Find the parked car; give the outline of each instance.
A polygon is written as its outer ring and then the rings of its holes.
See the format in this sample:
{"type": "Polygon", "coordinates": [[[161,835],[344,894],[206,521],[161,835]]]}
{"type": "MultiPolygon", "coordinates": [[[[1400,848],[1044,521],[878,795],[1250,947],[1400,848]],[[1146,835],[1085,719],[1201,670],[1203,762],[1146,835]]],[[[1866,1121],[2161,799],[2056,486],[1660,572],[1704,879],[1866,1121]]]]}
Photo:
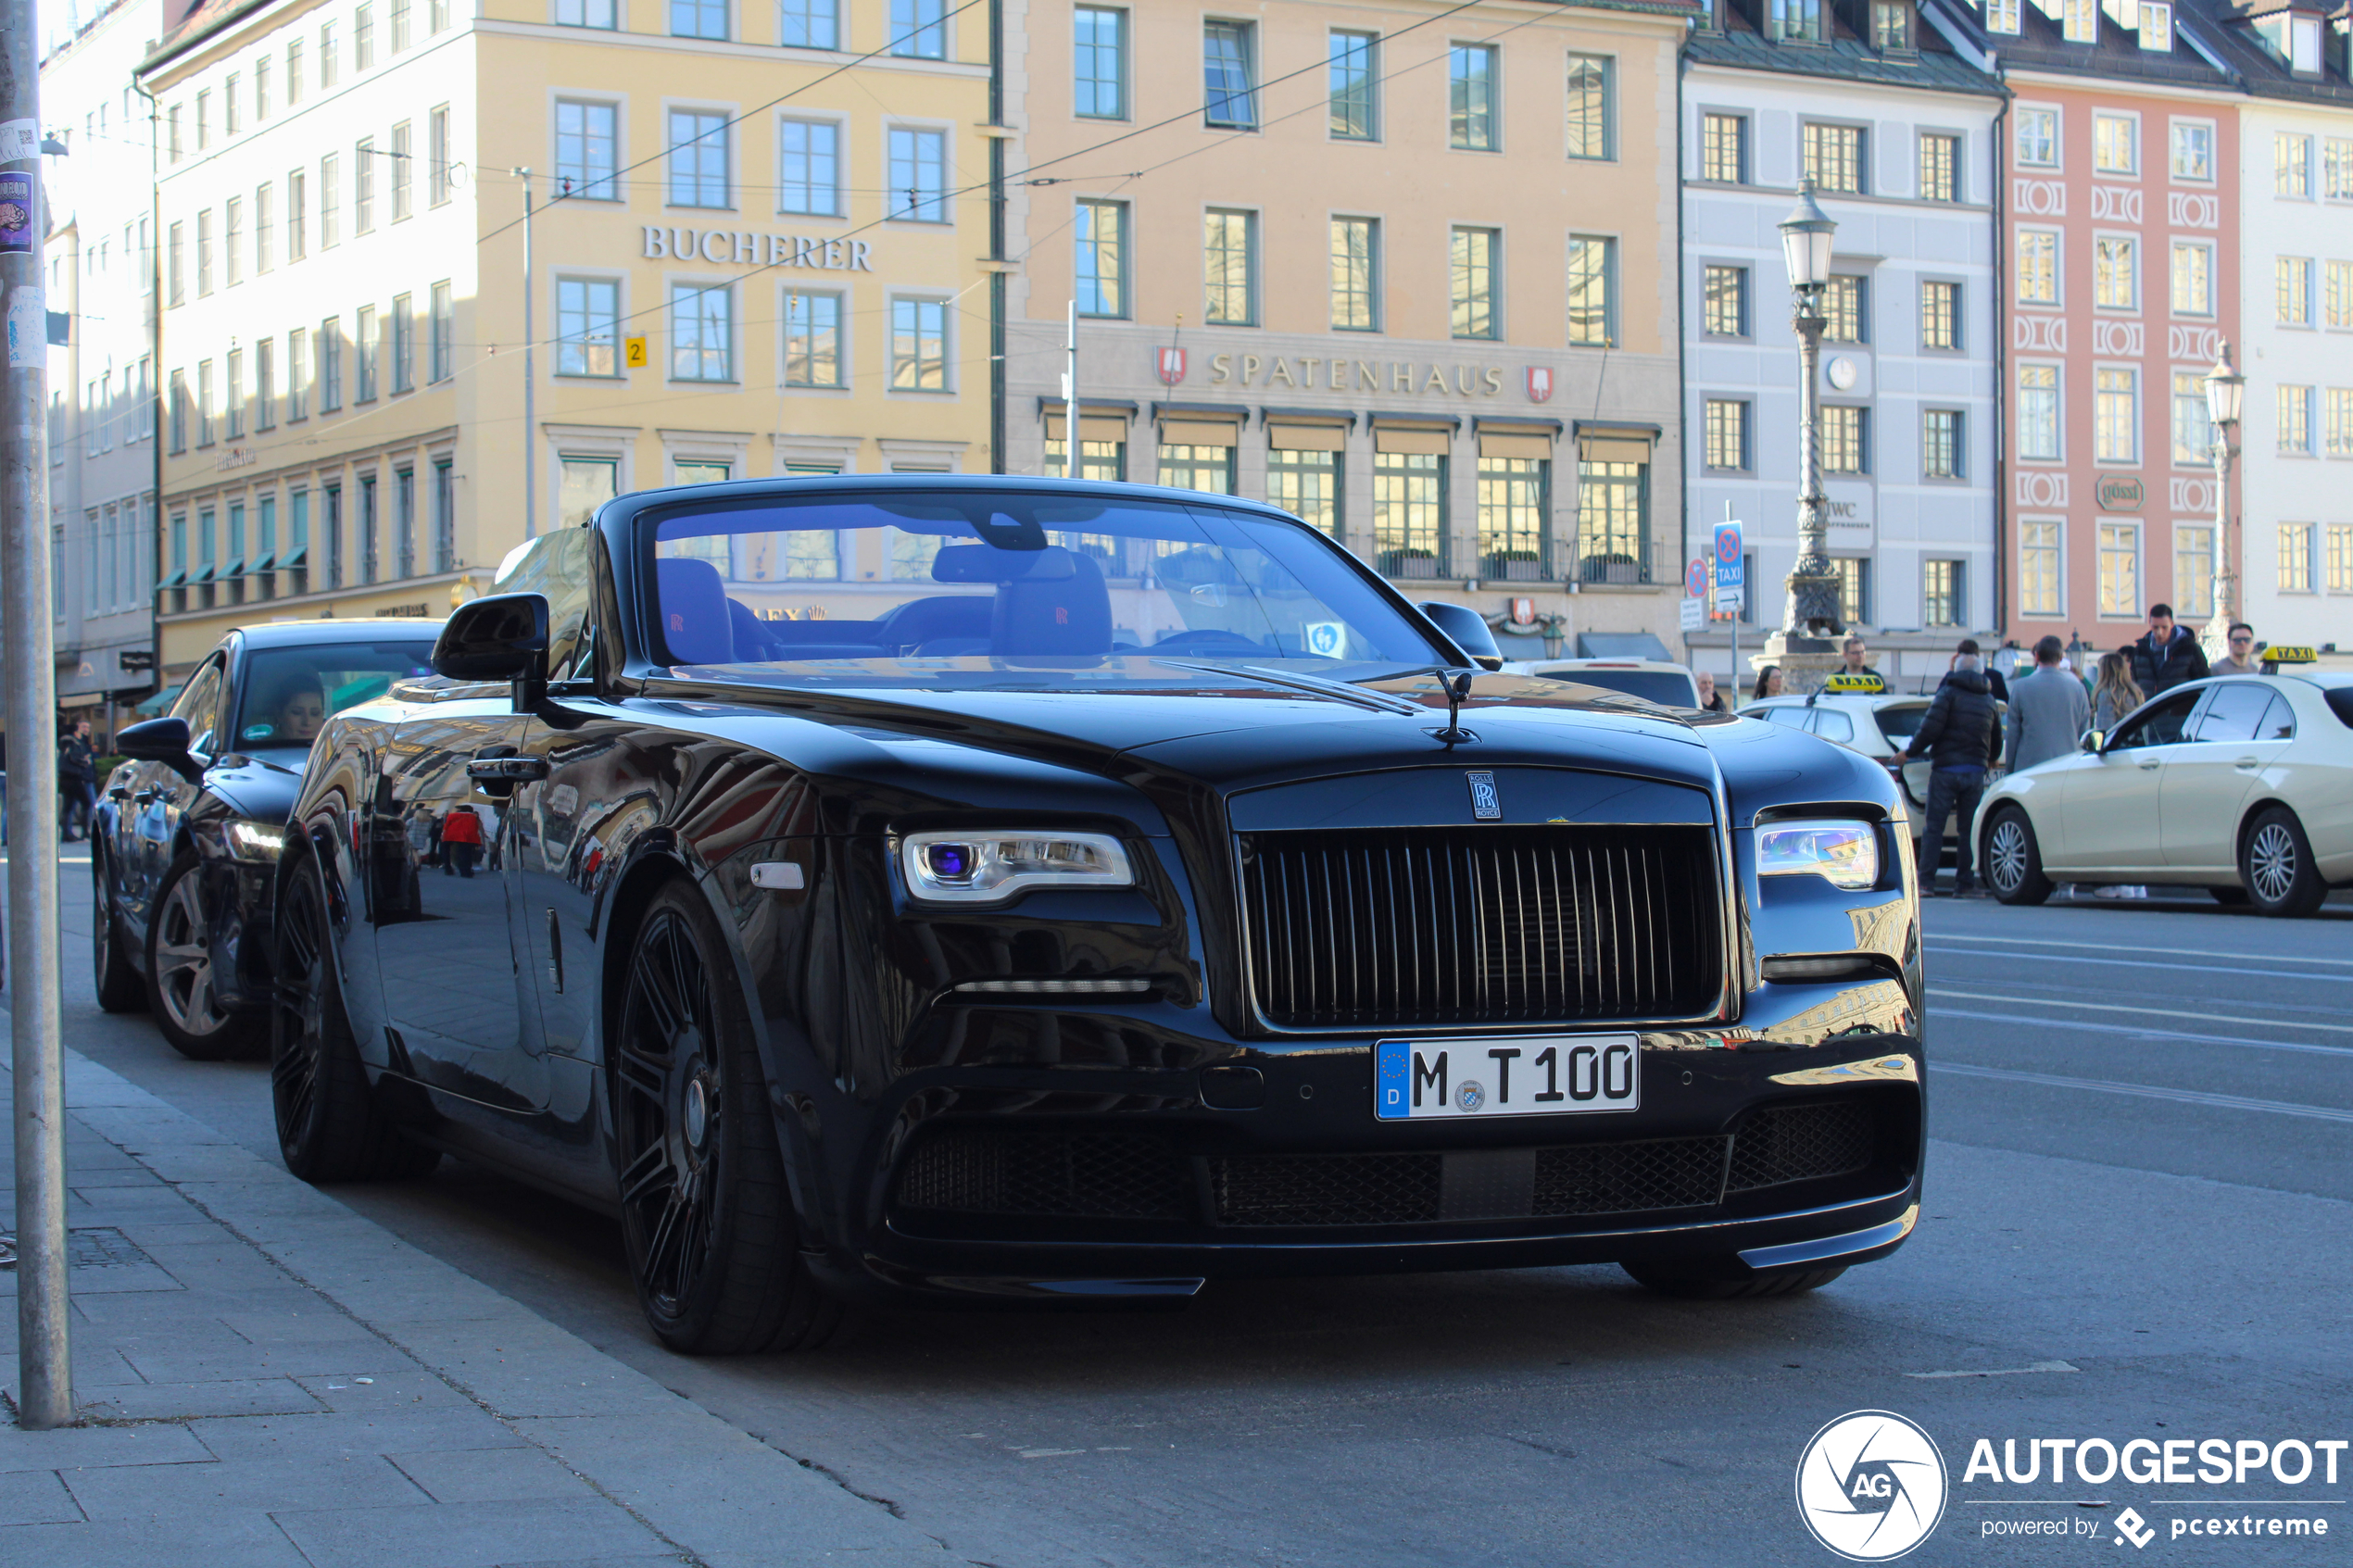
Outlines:
{"type": "Polygon", "coordinates": [[[847,1298],[1148,1299],[1187,1297],[1213,1276],[1618,1262],[1656,1289],[1713,1297],[1803,1291],[1898,1247],[1919,1214],[1922,1110],[1916,890],[1892,837],[1896,786],[1860,756],[1794,734],[1479,669],[1426,617],[1322,533],[1265,505],[1195,492],[1052,480],[856,475],[649,491],[605,503],[590,525],[532,541],[445,628],[428,680],[331,721],[307,771],[279,872],[273,1103],[287,1167],[313,1182],[399,1175],[450,1150],[616,1211],[647,1318],[664,1343],[696,1352],[799,1348],[825,1338],[847,1298]],[[482,828],[487,875],[433,874],[422,848],[459,810],[482,828]]]}
{"type": "Polygon", "coordinates": [[[2175,687],[2139,708],[2106,735],[2086,735],[2087,749],[2008,778],[1987,794],[1978,820],[1987,884],[2005,904],[2040,904],[2058,883],[2203,884],[2224,904],[2250,903],[2266,915],[2300,916],[2316,912],[2331,888],[2353,884],[2353,672],[2311,669],[2271,675],[2224,677],[2175,687]]]}
{"type": "Polygon", "coordinates": [[[258,624],[231,632],[192,673],[165,716],[126,728],[117,738],[126,760],[106,779],[91,834],[94,907],[93,956],[99,1004],[111,1012],[148,1008],[168,1043],[191,1059],[217,1060],[263,1041],[267,1020],[269,921],[283,827],[313,739],[333,712],[384,694],[395,680],[424,674],[439,623],[407,620],[335,620],[258,624]]]}
{"type": "MultiPolygon", "coordinates": [[[[1741,706],[1742,715],[1804,731],[1847,746],[1893,769],[1894,761],[1916,734],[1933,699],[1931,696],[1826,692],[1810,696],[1782,696],[1754,700],[1741,706]]],[[[1899,774],[1910,808],[1915,814],[1925,809],[1930,763],[1924,759],[1903,765],[1899,774]]]]}
{"type": "Polygon", "coordinates": [[[1511,662],[1503,666],[1507,672],[1601,687],[1669,707],[1696,709],[1699,703],[1696,683],[1688,665],[1655,660],[1619,659],[1568,659],[1511,662]]]}

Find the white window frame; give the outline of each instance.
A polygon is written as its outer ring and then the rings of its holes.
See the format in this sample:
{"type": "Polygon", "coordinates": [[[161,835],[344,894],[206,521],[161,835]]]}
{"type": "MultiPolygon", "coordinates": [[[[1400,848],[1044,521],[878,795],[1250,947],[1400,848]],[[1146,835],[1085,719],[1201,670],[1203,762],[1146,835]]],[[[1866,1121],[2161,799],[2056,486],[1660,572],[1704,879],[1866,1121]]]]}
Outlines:
{"type": "Polygon", "coordinates": [[[2020,104],[2013,111],[2019,118],[2022,129],[2024,117],[2030,114],[2049,116],[2051,128],[2050,144],[2051,157],[2047,163],[2030,161],[2022,156],[2024,144],[2021,136],[2014,130],[2011,140],[2011,161],[2014,168],[2022,169],[2029,169],[2058,172],[2064,169],[2064,153],[2063,146],[2064,119],[2061,106],[2040,104],[2020,104]]]}

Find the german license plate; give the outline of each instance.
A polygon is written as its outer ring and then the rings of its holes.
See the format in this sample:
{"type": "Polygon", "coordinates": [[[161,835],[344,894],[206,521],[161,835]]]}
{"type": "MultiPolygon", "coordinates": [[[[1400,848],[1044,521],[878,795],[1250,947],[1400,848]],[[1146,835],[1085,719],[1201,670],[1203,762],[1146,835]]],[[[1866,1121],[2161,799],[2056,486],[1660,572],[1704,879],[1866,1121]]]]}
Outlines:
{"type": "Polygon", "coordinates": [[[1411,1120],[1625,1111],[1640,1109],[1639,1035],[1627,1034],[1378,1041],[1375,1047],[1375,1111],[1378,1120],[1411,1120]]]}

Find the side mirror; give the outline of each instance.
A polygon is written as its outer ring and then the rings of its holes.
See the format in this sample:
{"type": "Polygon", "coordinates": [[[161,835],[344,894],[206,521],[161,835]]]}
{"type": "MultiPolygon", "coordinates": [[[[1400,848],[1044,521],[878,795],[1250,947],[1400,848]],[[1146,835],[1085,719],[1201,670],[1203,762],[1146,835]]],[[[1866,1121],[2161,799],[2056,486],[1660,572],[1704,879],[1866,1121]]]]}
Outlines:
{"type": "Polygon", "coordinates": [[[2097,753],[2103,746],[2106,737],[2103,732],[2095,729],[2086,729],[2079,738],[2079,745],[2082,750],[2088,753],[2097,753]]]}
{"type": "Polygon", "coordinates": [[[1500,671],[1504,661],[1499,646],[1484,618],[1466,606],[1441,601],[1425,601],[1416,606],[1465,654],[1478,667],[1490,671],[1500,671]]]}
{"type": "Polygon", "coordinates": [[[480,597],[459,607],[446,622],[438,637],[430,661],[436,673],[452,679],[477,682],[544,682],[546,659],[549,644],[549,607],[546,596],[532,592],[480,597]]]}
{"type": "Polygon", "coordinates": [[[165,763],[192,783],[201,783],[203,771],[190,753],[191,730],[185,718],[167,715],[129,726],[119,733],[116,743],[119,753],[132,759],[165,763]]]}

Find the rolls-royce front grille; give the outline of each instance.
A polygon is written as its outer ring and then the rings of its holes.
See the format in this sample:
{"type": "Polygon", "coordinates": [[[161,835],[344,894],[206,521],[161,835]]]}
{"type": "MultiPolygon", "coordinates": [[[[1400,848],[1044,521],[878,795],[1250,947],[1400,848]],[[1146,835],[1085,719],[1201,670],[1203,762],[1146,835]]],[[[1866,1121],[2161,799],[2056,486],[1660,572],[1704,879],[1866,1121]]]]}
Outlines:
{"type": "Polygon", "coordinates": [[[1705,1010],[1721,985],[1720,922],[1712,829],[1701,826],[1557,825],[1250,833],[1240,836],[1251,984],[1260,1014],[1276,1027],[1374,1029],[1677,1016],[1705,1010]]]}

